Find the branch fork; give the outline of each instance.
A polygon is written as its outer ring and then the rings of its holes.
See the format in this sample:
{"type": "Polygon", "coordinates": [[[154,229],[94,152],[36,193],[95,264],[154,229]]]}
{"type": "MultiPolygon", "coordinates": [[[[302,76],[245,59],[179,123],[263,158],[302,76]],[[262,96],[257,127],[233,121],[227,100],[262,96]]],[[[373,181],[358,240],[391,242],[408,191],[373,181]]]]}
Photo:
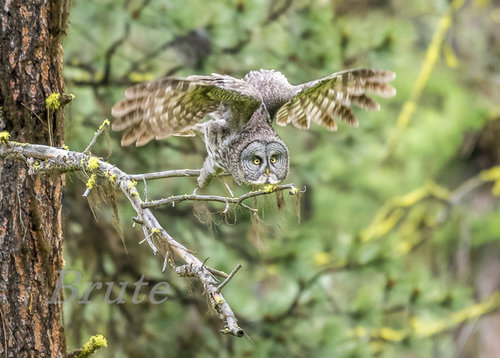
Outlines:
{"type": "Polygon", "coordinates": [[[129,175],[113,165],[90,154],[91,150],[98,138],[109,125],[109,121],[105,121],[96,133],[84,152],[71,151],[66,148],[56,148],[51,146],[21,143],[10,140],[7,135],[3,135],[0,141],[0,158],[22,161],[28,166],[30,174],[78,172],[83,172],[89,175],[89,179],[94,178],[92,185],[87,184],[87,193],[95,183],[95,177],[102,178],[122,191],[138,215],[133,218],[134,223],[142,225],[145,238],[154,254],[160,253],[164,258],[162,272],[169,265],[173,267],[180,276],[197,278],[202,284],[212,307],[216,311],[218,316],[224,323],[224,328],[221,333],[242,337],[244,333],[243,329],[239,327],[234,313],[220,292],[230,281],[241,267],[239,263],[229,275],[221,271],[206,266],[193,252],[171,237],[168,233],[159,223],[149,208],[169,204],[173,204],[188,200],[193,201],[213,201],[225,203],[227,212],[230,204],[240,205],[254,213],[258,210],[243,203],[244,200],[276,191],[288,190],[293,195],[299,192],[293,184],[275,186],[271,191],[266,189],[250,192],[237,198],[211,195],[199,195],[195,192],[190,195],[178,195],[166,199],[144,202],[136,188],[136,180],[147,180],[176,177],[187,177],[199,175],[199,170],[186,169],[144,174],[129,175]],[[177,267],[174,261],[174,255],[186,263],[177,267]],[[216,277],[224,278],[221,284],[216,277]]]}

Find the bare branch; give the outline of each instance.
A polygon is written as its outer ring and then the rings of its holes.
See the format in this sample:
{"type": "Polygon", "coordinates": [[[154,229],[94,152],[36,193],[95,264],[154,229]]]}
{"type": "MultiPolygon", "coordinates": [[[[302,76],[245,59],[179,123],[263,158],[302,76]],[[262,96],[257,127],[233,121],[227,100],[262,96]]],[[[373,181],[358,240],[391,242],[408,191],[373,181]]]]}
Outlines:
{"type": "Polygon", "coordinates": [[[452,192],[449,200],[451,204],[455,204],[459,202],[467,195],[485,183],[485,182],[479,175],[471,178],[460,185],[452,192]]]}
{"type": "Polygon", "coordinates": [[[106,118],[96,132],[95,131],[94,136],[89,144],[83,153],[88,155],[89,153],[90,155],[91,150],[95,144],[100,135],[110,126],[110,122],[106,118]]]}
{"type": "Polygon", "coordinates": [[[136,182],[131,180],[131,176],[113,165],[88,154],[41,145],[27,144],[5,140],[0,142],[0,158],[23,161],[28,165],[30,174],[42,174],[48,172],[56,172],[61,173],[79,171],[83,171],[107,181],[121,190],[137,213],[137,217],[134,221],[143,225],[145,232],[146,238],[154,253],[160,252],[168,261],[169,254],[174,254],[186,263],[183,267],[188,267],[189,272],[201,282],[211,305],[225,324],[222,333],[243,337],[244,331],[237,325],[237,320],[232,310],[220,292],[218,292],[219,282],[214,276],[229,277],[225,273],[208,267],[195,256],[193,252],[171,237],[159,223],[156,218],[148,208],[143,208],[144,204],[136,188],[136,182]]]}
{"type": "Polygon", "coordinates": [[[231,272],[227,277],[217,288],[217,292],[220,292],[229,282],[239,270],[242,266],[241,264],[238,264],[231,272]]]}
{"type": "Polygon", "coordinates": [[[285,0],[281,5],[277,6],[275,6],[275,3],[271,3],[272,5],[270,9],[270,11],[263,25],[268,25],[274,21],[275,21],[289,9],[292,4],[292,0],[285,0]],[[273,9],[274,6],[275,8],[273,9]]]}
{"type": "Polygon", "coordinates": [[[294,195],[300,191],[295,186],[292,182],[291,184],[279,185],[275,186],[271,185],[260,190],[250,192],[238,197],[226,197],[214,195],[209,195],[187,194],[172,196],[168,198],[142,203],[142,208],[151,208],[171,204],[175,204],[186,200],[195,201],[212,201],[240,205],[244,200],[255,197],[269,194],[270,193],[279,191],[288,190],[290,195],[294,195]]]}
{"type": "MultiPolygon", "coordinates": [[[[156,172],[141,174],[135,174],[129,175],[130,179],[139,181],[140,180],[152,180],[168,178],[177,177],[199,177],[201,170],[199,169],[180,169],[178,170],[171,170],[156,172]]],[[[221,176],[228,176],[231,174],[226,173],[222,173],[221,176]]]]}

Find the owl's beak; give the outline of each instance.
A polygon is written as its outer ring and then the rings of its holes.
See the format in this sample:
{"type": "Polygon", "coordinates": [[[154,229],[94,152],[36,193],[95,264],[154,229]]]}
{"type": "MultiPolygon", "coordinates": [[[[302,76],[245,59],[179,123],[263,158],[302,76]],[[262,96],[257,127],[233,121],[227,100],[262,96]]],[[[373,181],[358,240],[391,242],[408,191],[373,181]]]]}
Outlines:
{"type": "Polygon", "coordinates": [[[270,173],[269,167],[267,167],[266,170],[266,174],[269,175],[270,173]]]}

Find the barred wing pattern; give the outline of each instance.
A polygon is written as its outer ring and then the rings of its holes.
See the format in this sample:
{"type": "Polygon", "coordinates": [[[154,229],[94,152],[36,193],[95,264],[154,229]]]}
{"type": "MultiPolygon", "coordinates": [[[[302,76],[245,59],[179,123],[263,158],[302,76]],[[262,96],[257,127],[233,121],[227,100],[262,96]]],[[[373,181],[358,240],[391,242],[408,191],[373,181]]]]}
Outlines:
{"type": "Polygon", "coordinates": [[[144,145],[153,139],[163,139],[172,135],[182,135],[188,132],[208,114],[217,110],[221,104],[229,108],[232,115],[228,116],[229,120],[238,124],[247,121],[262,102],[260,95],[253,87],[241,80],[228,76],[213,74],[209,76],[190,76],[186,78],[164,77],[152,82],[135,85],[126,90],[124,99],[113,106],[112,115],[116,118],[112,126],[113,130],[125,130],[121,142],[122,146],[134,143],[138,146],[144,145]]]}
{"type": "Polygon", "coordinates": [[[380,110],[379,104],[367,96],[365,92],[370,92],[383,97],[390,97],[396,94],[395,89],[387,83],[395,78],[395,72],[384,70],[362,69],[355,69],[335,73],[325,78],[305,83],[299,86],[299,92],[282,106],[276,113],[276,123],[283,126],[291,122],[296,127],[302,129],[309,129],[311,121],[323,126],[332,131],[337,130],[336,117],[351,125],[358,126],[358,121],[349,106],[353,103],[365,110],[380,110]]]}

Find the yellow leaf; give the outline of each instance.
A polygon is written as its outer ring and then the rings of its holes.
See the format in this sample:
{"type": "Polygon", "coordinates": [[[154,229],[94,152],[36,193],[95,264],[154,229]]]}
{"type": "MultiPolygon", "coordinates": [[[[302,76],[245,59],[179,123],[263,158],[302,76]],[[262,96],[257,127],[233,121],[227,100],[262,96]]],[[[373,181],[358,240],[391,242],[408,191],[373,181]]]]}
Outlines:
{"type": "Polygon", "coordinates": [[[129,79],[133,82],[140,82],[153,81],[154,79],[154,75],[151,73],[146,73],[132,72],[131,74],[130,72],[129,79]]]}
{"type": "Polygon", "coordinates": [[[496,181],[492,191],[494,196],[500,196],[500,180],[496,181]]]}
{"type": "Polygon", "coordinates": [[[447,43],[444,47],[443,45],[443,52],[446,63],[449,67],[454,69],[458,67],[458,59],[455,54],[455,53],[451,47],[447,43]]]}
{"type": "Polygon", "coordinates": [[[490,169],[481,171],[480,175],[482,180],[487,181],[500,180],[500,166],[496,166],[490,169]]]}
{"type": "Polygon", "coordinates": [[[366,336],[367,332],[366,328],[365,328],[361,326],[356,326],[354,330],[354,332],[358,337],[362,337],[366,336]]]}
{"type": "Polygon", "coordinates": [[[382,236],[389,232],[399,221],[404,214],[404,210],[400,208],[397,208],[385,219],[379,222],[375,221],[370,224],[368,228],[364,230],[361,234],[361,238],[362,242],[365,242],[382,236]]]}
{"type": "Polygon", "coordinates": [[[373,336],[376,337],[389,341],[396,342],[400,341],[404,339],[406,335],[406,331],[402,330],[396,330],[389,327],[382,327],[373,332],[373,336]]]}
{"type": "Polygon", "coordinates": [[[319,252],[314,255],[313,261],[316,266],[322,266],[327,264],[332,261],[330,255],[325,252],[319,252]]]}

